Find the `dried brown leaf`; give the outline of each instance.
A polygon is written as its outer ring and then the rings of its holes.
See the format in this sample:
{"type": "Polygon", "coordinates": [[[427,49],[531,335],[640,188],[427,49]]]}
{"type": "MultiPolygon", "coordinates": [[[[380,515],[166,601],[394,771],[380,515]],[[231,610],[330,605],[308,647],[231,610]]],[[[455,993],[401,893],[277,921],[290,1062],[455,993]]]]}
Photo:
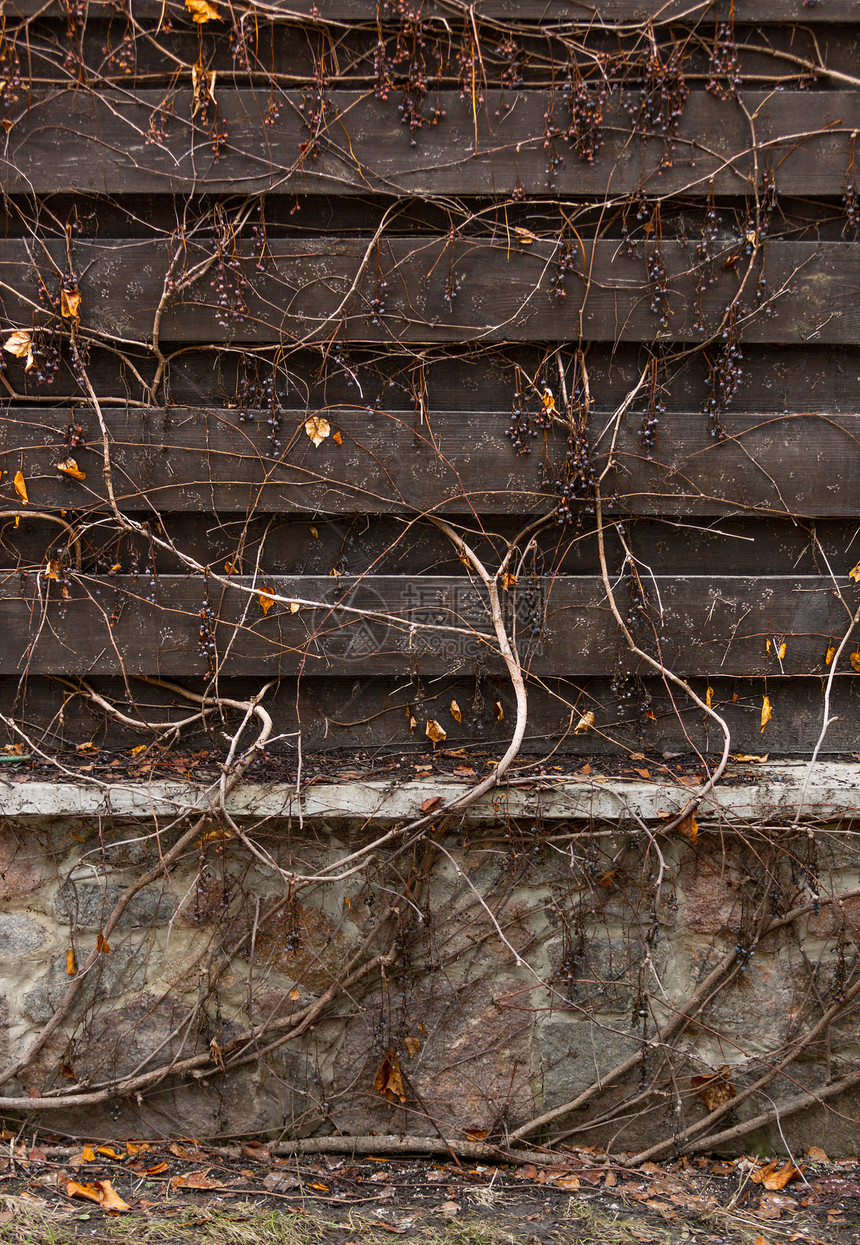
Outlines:
{"type": "Polygon", "coordinates": [[[580,717],[580,718],[574,729],[574,733],[578,734],[587,732],[592,729],[595,721],[595,715],[594,711],[588,711],[580,717]]]}
{"type": "Polygon", "coordinates": [[[462,720],[462,714],[457,701],[452,699],[450,703],[449,710],[453,718],[460,724],[462,720]]]}
{"type": "Polygon", "coordinates": [[[56,470],[63,474],[80,481],[86,479],[86,473],[81,470],[74,458],[69,457],[56,464],[56,470]]]}
{"type": "Polygon", "coordinates": [[[762,732],[773,717],[773,708],[769,698],[766,694],[763,698],[761,713],[761,724],[760,728],[762,732]]]}
{"type": "Polygon", "coordinates": [[[447,733],[441,725],[434,719],[429,719],[425,726],[425,734],[431,741],[434,747],[440,742],[444,741],[447,737],[447,733]]]}
{"type": "Polygon", "coordinates": [[[329,422],[325,417],[317,415],[312,415],[307,418],[304,425],[307,436],[310,438],[316,449],[325,439],[331,435],[331,427],[329,422]]]}
{"type": "Polygon", "coordinates": [[[13,479],[14,488],[18,496],[24,505],[28,505],[28,495],[23,473],[19,470],[15,475],[13,479]]]}
{"type": "Polygon", "coordinates": [[[397,1097],[401,1103],[406,1103],[406,1093],[398,1059],[396,1052],[389,1050],[386,1055],[376,1074],[374,1081],[374,1089],[379,1093],[385,1096],[390,1103],[397,1097]]]}

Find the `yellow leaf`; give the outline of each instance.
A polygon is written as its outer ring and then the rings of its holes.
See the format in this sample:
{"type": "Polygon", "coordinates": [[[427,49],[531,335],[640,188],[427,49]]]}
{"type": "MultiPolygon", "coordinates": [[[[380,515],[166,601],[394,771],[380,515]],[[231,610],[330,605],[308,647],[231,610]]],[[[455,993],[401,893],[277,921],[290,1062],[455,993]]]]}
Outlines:
{"type": "Polygon", "coordinates": [[[290,614],[294,614],[300,610],[300,604],[296,601],[292,601],[289,605],[290,614]]]}
{"type": "Polygon", "coordinates": [[[70,289],[61,288],[60,295],[60,309],[62,317],[77,320],[79,319],[79,310],[81,299],[81,294],[76,288],[70,289]]]}
{"type": "Polygon", "coordinates": [[[519,226],[514,226],[513,232],[520,244],[524,246],[530,246],[537,240],[537,236],[526,228],[519,226]]]}
{"type": "Polygon", "coordinates": [[[404,1038],[404,1045],[409,1055],[410,1059],[414,1058],[415,1054],[419,1051],[421,1045],[420,1041],[417,1037],[412,1036],[404,1038]]]}
{"type": "Polygon", "coordinates": [[[808,1159],[812,1162],[829,1162],[826,1152],[820,1147],[814,1145],[809,1147],[807,1154],[808,1159]]]}
{"type": "Polygon", "coordinates": [[[459,706],[456,700],[452,699],[449,708],[451,714],[458,723],[461,723],[462,719],[462,714],[459,706]]]}
{"type": "Polygon", "coordinates": [[[109,954],[111,949],[107,941],[106,941],[100,932],[97,936],[97,952],[104,954],[109,954]]]}
{"type": "Polygon", "coordinates": [[[80,481],[86,479],[86,473],[81,470],[74,458],[70,457],[56,464],[56,470],[68,476],[80,481]]]}
{"type": "Polygon", "coordinates": [[[434,718],[427,721],[425,728],[425,734],[430,739],[434,746],[447,738],[447,733],[441,725],[434,718]]]}
{"type": "Polygon", "coordinates": [[[331,435],[331,427],[329,422],[325,417],[317,415],[312,415],[307,418],[305,422],[305,430],[307,435],[311,440],[317,449],[322,441],[331,435]]]}
{"type": "Polygon", "coordinates": [[[832,645],[828,647],[825,658],[825,663],[828,667],[831,665],[836,653],[836,648],[832,645]]]}
{"type": "Polygon", "coordinates": [[[494,698],[493,705],[494,713],[497,721],[502,721],[504,718],[504,710],[501,702],[498,698],[494,698]]]}
{"type": "Polygon", "coordinates": [[[289,992],[289,997],[292,1001],[296,1001],[300,999],[300,990],[294,986],[289,992]]]}
{"type": "Polygon", "coordinates": [[[23,474],[20,470],[15,474],[13,482],[15,490],[24,505],[28,504],[28,494],[23,474]]]}
{"type": "Polygon", "coordinates": [[[511,587],[516,585],[518,581],[516,576],[514,574],[506,572],[503,577],[503,587],[506,592],[511,587]]]}
{"type": "Polygon", "coordinates": [[[589,711],[582,715],[574,729],[574,733],[585,733],[593,728],[595,720],[595,712],[589,711]]]}
{"type": "Polygon", "coordinates": [[[46,579],[58,580],[60,577],[60,563],[55,559],[49,559],[47,565],[43,574],[46,579]]]}
{"type": "Polygon", "coordinates": [[[85,1162],[96,1162],[96,1154],[93,1148],[86,1146],[84,1146],[82,1150],[82,1157],[85,1162]]]}
{"type": "Polygon", "coordinates": [[[851,653],[849,658],[851,666],[856,672],[860,673],[860,651],[856,651],[851,653]]]}
{"type": "Polygon", "coordinates": [[[97,1147],[97,1153],[108,1157],[117,1161],[124,1161],[125,1155],[106,1145],[97,1147]]]}
{"type": "Polygon", "coordinates": [[[338,445],[342,445],[342,435],[339,430],[334,433],[332,438],[334,442],[338,445]]]}
{"type": "Polygon", "coordinates": [[[11,333],[4,343],[4,349],[15,357],[30,359],[32,358],[32,335],[29,331],[23,330],[18,330],[11,333]]]}
{"type": "Polygon", "coordinates": [[[678,824],[678,832],[690,842],[696,843],[698,835],[698,825],[695,814],[691,813],[678,824]]]}
{"type": "Polygon", "coordinates": [[[554,396],[551,390],[547,387],[545,387],[541,396],[541,400],[544,410],[548,414],[552,414],[556,413],[556,409],[555,405],[554,396]]]}
{"type": "Polygon", "coordinates": [[[66,967],[67,975],[72,976],[76,974],[76,965],[74,948],[70,946],[67,948],[66,957],[66,967]]]}
{"type": "Polygon", "coordinates": [[[309,528],[310,535],[315,539],[319,539],[319,534],[318,530],[314,525],[309,528]]]}
{"type": "Polygon", "coordinates": [[[773,709],[769,698],[766,694],[763,698],[761,713],[761,724],[760,728],[762,732],[773,716],[773,709]]]}
{"type": "Polygon", "coordinates": [[[769,637],[766,641],[766,653],[769,654],[771,650],[771,641],[769,637]]]}
{"type": "Polygon", "coordinates": [[[408,719],[410,732],[413,735],[417,726],[417,720],[414,716],[410,714],[408,719]]]}
{"type": "Polygon", "coordinates": [[[202,24],[212,20],[222,20],[221,15],[216,7],[207,0],[185,0],[185,7],[191,12],[193,23],[202,24]]]}
{"type": "Polygon", "coordinates": [[[142,752],[146,751],[147,745],[138,745],[129,750],[131,756],[138,755],[142,752]]]}
{"type": "Polygon", "coordinates": [[[761,755],[749,754],[744,754],[733,754],[733,759],[738,762],[745,763],[766,763],[769,757],[769,753],[761,755]]]}
{"type": "Polygon", "coordinates": [[[264,588],[258,592],[258,597],[262,611],[266,616],[274,603],[274,591],[270,588],[264,588]]]}
{"type": "Polygon", "coordinates": [[[87,741],[76,745],[76,751],[83,754],[91,754],[99,751],[98,745],[91,741],[87,741]]]}
{"type": "Polygon", "coordinates": [[[709,685],[706,691],[705,703],[708,708],[712,707],[714,693],[713,688],[709,685]]]}
{"type": "MultiPolygon", "coordinates": [[[[853,580],[856,583],[860,583],[860,562],[856,566],[849,571],[849,578],[853,580]]],[[[9,349],[8,342],[6,348],[9,349]]]]}
{"type": "Polygon", "coordinates": [[[784,659],[786,654],[787,646],[784,639],[780,644],[778,650],[778,656],[780,660],[784,659]]]}
{"type": "Polygon", "coordinates": [[[241,573],[237,566],[236,562],[227,559],[224,564],[224,570],[227,575],[237,575],[241,573]]]}

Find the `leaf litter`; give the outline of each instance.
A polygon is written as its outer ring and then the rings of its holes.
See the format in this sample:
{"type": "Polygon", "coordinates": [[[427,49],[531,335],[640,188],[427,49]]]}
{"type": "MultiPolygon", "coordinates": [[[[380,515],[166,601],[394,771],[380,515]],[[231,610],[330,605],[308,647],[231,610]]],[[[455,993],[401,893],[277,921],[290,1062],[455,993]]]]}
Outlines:
{"type": "MultiPolygon", "coordinates": [[[[61,1147],[28,1146],[13,1139],[0,1161],[0,1243],[19,1245],[36,1240],[161,1243],[180,1245],[280,1242],[290,1245],[375,1245],[395,1234],[428,1245],[508,1245],[525,1240],[536,1245],[586,1245],[597,1240],[610,1245],[659,1245],[696,1241],[706,1245],[835,1245],[860,1233],[860,1167],[856,1158],[830,1162],[821,1146],[794,1158],[687,1158],[629,1168],[597,1147],[567,1148],[547,1156],[547,1163],[476,1162],[472,1159],[333,1155],[276,1156],[273,1145],[249,1141],[229,1146],[207,1146],[191,1140],[95,1143],[61,1147]]],[[[388,1057],[378,1071],[377,1093],[398,1098],[399,1067],[388,1057]]],[[[702,1090],[718,1089],[727,1079],[722,1068],[702,1090]]]]}

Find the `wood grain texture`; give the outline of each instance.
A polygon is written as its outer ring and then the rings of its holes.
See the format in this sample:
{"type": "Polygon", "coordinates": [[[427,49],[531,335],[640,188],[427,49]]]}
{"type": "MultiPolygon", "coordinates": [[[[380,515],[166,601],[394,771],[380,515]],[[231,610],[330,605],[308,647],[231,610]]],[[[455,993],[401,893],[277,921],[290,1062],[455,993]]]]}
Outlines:
{"type": "MultiPolygon", "coordinates": [[[[393,757],[425,762],[436,753],[425,733],[427,720],[437,719],[449,734],[441,748],[466,751],[464,756],[440,760],[443,770],[471,762],[480,777],[487,757],[497,757],[509,740],[516,708],[506,679],[449,676],[429,683],[358,674],[351,676],[284,678],[264,702],[282,732],[302,731],[304,779],[317,774],[316,754],[322,754],[322,774],[331,773],[332,761],[340,756],[350,772],[387,771],[393,757]],[[452,699],[460,706],[462,719],[458,724],[449,709],[452,699]],[[500,703],[505,716],[499,720],[493,701],[500,703]]],[[[524,746],[524,757],[542,756],[557,748],[552,763],[563,766],[567,756],[590,758],[596,776],[602,772],[594,757],[627,758],[629,766],[654,768],[655,777],[693,748],[718,754],[723,740],[718,727],[686,702],[671,702],[660,679],[646,679],[640,687],[650,698],[652,717],[640,716],[637,701],[631,706],[619,701],[605,677],[578,681],[555,678],[529,683],[529,718],[524,746]],[[597,730],[577,735],[573,729],[582,712],[594,710],[597,730]]],[[[732,729],[733,751],[741,754],[808,755],[814,746],[821,723],[821,678],[732,678],[693,679],[693,686],[702,699],[712,685],[715,705],[732,729]],[[774,706],[774,716],[763,733],[760,728],[761,703],[766,690],[774,706]]],[[[123,726],[65,685],[35,674],[20,691],[16,677],[0,676],[0,712],[21,716],[32,732],[46,730],[49,746],[73,750],[84,739],[108,750],[96,759],[96,776],[101,777],[99,761],[110,762],[112,750],[129,749],[149,740],[148,730],[123,726]]],[[[856,752],[856,723],[860,705],[860,679],[836,676],[833,689],[833,723],[827,737],[828,754],[856,752]]],[[[135,681],[131,684],[144,721],[175,720],[187,713],[187,703],[174,693],[135,681]]],[[[284,738],[268,749],[284,759],[275,769],[261,768],[256,775],[273,782],[284,777],[281,764],[296,766],[297,738],[284,738]]],[[[260,692],[259,678],[220,679],[222,696],[243,701],[260,692]]],[[[106,699],[123,706],[126,692],[121,680],[94,676],[88,681],[106,699]]],[[[210,731],[202,727],[182,736],[187,750],[218,748],[210,731]]],[[[209,689],[202,677],[185,673],[180,684],[201,695],[209,689]]],[[[238,723],[238,716],[228,711],[228,723],[238,723]]],[[[405,765],[398,776],[413,772],[405,765]]],[[[81,761],[73,752],[72,765],[81,761]]]]}
{"type": "MultiPolygon", "coordinates": [[[[213,269],[167,306],[161,325],[162,341],[281,342],[284,346],[338,340],[395,344],[526,341],[703,341],[696,327],[697,308],[695,248],[674,240],[662,243],[670,315],[669,328],[662,329],[650,305],[646,245],[630,256],[619,242],[604,239],[575,257],[566,281],[567,300],[559,303],[550,289],[560,253],[558,239],[541,239],[523,249],[511,235],[479,240],[383,237],[377,246],[369,240],[310,238],[271,241],[264,271],[257,273],[252,256],[245,258],[244,314],[223,323],[215,301],[213,269]],[[387,280],[386,315],[375,325],[370,307],[379,272],[387,280]],[[459,282],[459,294],[449,310],[445,301],[446,281],[459,282]]],[[[856,292],[860,284],[860,242],[771,242],[765,247],[770,317],[751,308],[756,273],[746,283],[748,308],[738,326],[744,342],[853,343],[860,341],[860,320],[856,292]]],[[[72,256],[81,278],[83,328],[99,333],[144,342],[150,338],[173,248],[168,242],[120,239],[102,242],[78,241],[72,256]]],[[[47,240],[34,258],[27,243],[9,240],[0,244],[0,272],[8,325],[31,324],[40,279],[54,292],[67,265],[64,243],[47,240]]],[[[739,244],[722,249],[723,272],[701,297],[705,320],[713,334],[722,324],[725,308],[738,291],[748,264],[739,244]]],[[[188,243],[178,271],[213,257],[211,246],[188,243]]]]}
{"type": "MultiPolygon", "coordinates": [[[[488,90],[476,108],[455,90],[432,91],[421,110],[428,118],[413,148],[398,108],[399,91],[384,103],[368,92],[331,90],[318,159],[303,158],[299,149],[308,136],[300,91],[277,92],[280,116],[266,124],[273,93],[268,83],[257,91],[230,89],[226,82],[217,92],[222,127],[229,136],[216,156],[206,130],[192,120],[193,101],[190,88],[169,92],[172,110],[163,144],[148,139],[149,123],[165,99],[165,90],[70,92],[23,98],[0,160],[7,193],[56,193],[62,190],[109,194],[152,191],[293,194],[511,195],[519,176],[528,195],[547,194],[546,111],[551,104],[555,124],[564,132],[571,119],[560,92],[488,90]],[[428,122],[437,107],[446,114],[436,125],[428,122]]],[[[763,163],[774,166],[780,193],[790,195],[842,195],[851,132],[860,129],[860,91],[741,91],[740,100],[723,102],[699,88],[689,94],[668,168],[662,167],[668,148],[662,137],[640,137],[617,91],[604,118],[605,145],[591,166],[561,137],[554,146],[563,159],[553,178],[558,193],[616,199],[644,189],[651,196],[746,193],[763,163]]]]}
{"type": "MultiPolygon", "coordinates": [[[[320,407],[332,433],[315,449],[305,429],[306,411],[285,410],[280,433],[285,449],[273,456],[263,411],[250,423],[241,423],[235,409],[106,410],[114,485],[120,505],[130,511],[250,513],[307,515],[367,513],[407,514],[426,511],[521,515],[551,511],[558,497],[540,484],[540,463],[561,472],[566,444],[564,429],[540,430],[528,456],[516,457],[508,437],[509,411],[428,411],[424,420],[410,411],[369,412],[366,407],[320,407]]],[[[644,515],[780,514],[823,518],[856,515],[860,456],[860,414],[732,412],[725,416],[726,441],[713,439],[706,415],[692,411],[663,414],[650,462],[641,438],[643,414],[633,411],[623,421],[615,452],[616,469],[603,484],[610,511],[644,515]]],[[[12,483],[16,470],[23,469],[32,506],[83,511],[106,504],[100,433],[91,413],[82,407],[72,417],[85,428],[85,440],[74,456],[87,478],[80,482],[58,473],[55,465],[66,457],[65,434],[71,412],[17,407],[0,417],[0,500],[6,507],[19,505],[12,483]]],[[[597,409],[591,416],[596,471],[605,467],[610,438],[598,435],[611,424],[611,413],[597,409]]]]}
{"type": "MultiPolygon", "coordinates": [[[[208,588],[208,600],[215,614],[213,659],[225,675],[326,674],[471,673],[477,664],[502,674],[484,594],[465,577],[427,576],[416,579],[395,576],[329,577],[261,577],[256,586],[241,575],[208,588]],[[257,586],[270,588],[280,599],[263,611],[257,586]]],[[[635,609],[623,580],[616,589],[621,610],[630,614],[637,637],[675,672],[688,675],[804,675],[826,673],[825,653],[831,640],[845,632],[846,611],[829,578],[818,576],[657,576],[645,580],[646,607],[635,609]]],[[[4,674],[27,669],[32,673],[187,675],[207,668],[207,658],[198,653],[200,614],[206,592],[203,577],[159,576],[153,603],[147,577],[80,578],[69,585],[69,599],[63,601],[58,584],[32,575],[6,574],[0,589],[0,605],[5,641],[0,659],[4,674]]],[[[597,576],[560,576],[524,582],[505,597],[506,612],[516,617],[522,659],[534,674],[582,676],[610,674],[619,658],[625,667],[629,659],[597,576]]],[[[847,579],[847,565],[840,579],[845,597],[856,604],[857,590],[847,579]]]]}

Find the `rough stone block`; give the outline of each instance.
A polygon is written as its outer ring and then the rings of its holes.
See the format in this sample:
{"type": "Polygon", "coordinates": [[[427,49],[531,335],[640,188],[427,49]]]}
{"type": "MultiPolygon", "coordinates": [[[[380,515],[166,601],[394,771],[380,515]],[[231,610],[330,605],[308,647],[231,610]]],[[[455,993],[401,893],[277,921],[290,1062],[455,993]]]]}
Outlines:
{"type": "MultiPolygon", "coordinates": [[[[90,880],[68,881],[58,890],[53,903],[53,916],[59,924],[70,925],[83,930],[97,930],[101,929],[127,887],[117,882],[100,883],[96,878],[90,880]]],[[[149,927],[169,920],[177,909],[172,896],[156,887],[145,887],[134,896],[121,916],[117,928],[134,928],[149,927]]]]}
{"type": "Polygon", "coordinates": [[[44,945],[48,938],[48,930],[41,924],[29,916],[22,914],[0,914],[0,964],[22,960],[34,956],[44,945]]]}
{"type": "MultiPolygon", "coordinates": [[[[85,978],[77,999],[75,1014],[100,1000],[138,991],[144,984],[146,969],[146,948],[140,945],[133,947],[116,947],[108,954],[102,954],[85,978]]],[[[35,1023],[43,1023],[50,1019],[72,980],[67,971],[66,956],[54,958],[46,977],[24,995],[21,1004],[24,1014],[35,1023]]]]}

